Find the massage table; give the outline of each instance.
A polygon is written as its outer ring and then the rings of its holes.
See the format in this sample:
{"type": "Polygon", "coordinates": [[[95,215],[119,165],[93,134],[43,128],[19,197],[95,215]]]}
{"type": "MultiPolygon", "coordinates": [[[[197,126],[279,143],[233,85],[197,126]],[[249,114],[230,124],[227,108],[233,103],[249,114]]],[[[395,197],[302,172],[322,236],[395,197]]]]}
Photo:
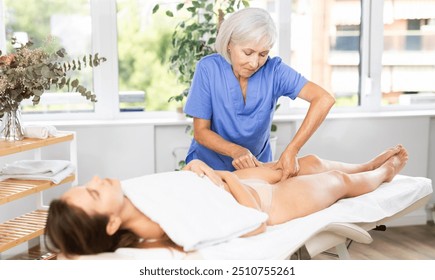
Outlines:
{"type": "Polygon", "coordinates": [[[342,199],[326,209],[276,226],[268,226],[266,232],[246,238],[237,237],[190,252],[182,252],[171,249],[161,248],[144,249],[132,248],[120,248],[112,253],[105,253],[76,257],[83,260],[92,259],[128,259],[171,260],[193,259],[216,260],[234,259],[243,260],[262,259],[275,260],[295,258],[303,247],[312,258],[319,254],[334,247],[340,259],[351,259],[346,243],[350,240],[361,243],[368,244],[373,241],[369,231],[425,206],[430,199],[433,191],[431,180],[427,178],[398,175],[391,182],[382,184],[379,188],[372,192],[358,197],[342,199]]]}
{"type": "MultiPolygon", "coordinates": [[[[385,231],[389,222],[391,222],[412,212],[425,207],[431,198],[431,193],[417,200],[409,206],[393,215],[374,222],[357,223],[353,224],[349,223],[332,223],[323,230],[305,242],[304,246],[311,258],[314,257],[321,253],[322,253],[331,248],[335,247],[336,251],[336,256],[340,259],[352,259],[348,251],[348,247],[347,243],[349,240],[364,244],[370,244],[373,240],[368,231],[375,230],[385,231]]],[[[301,258],[301,251],[296,252],[297,257],[301,258]]]]}

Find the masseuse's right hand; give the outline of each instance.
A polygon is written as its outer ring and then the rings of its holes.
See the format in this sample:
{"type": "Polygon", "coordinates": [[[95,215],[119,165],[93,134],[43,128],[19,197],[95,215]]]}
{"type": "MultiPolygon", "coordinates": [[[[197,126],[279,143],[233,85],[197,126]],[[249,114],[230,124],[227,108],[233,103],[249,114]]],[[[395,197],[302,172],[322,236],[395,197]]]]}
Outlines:
{"type": "Polygon", "coordinates": [[[262,166],[262,163],[259,161],[257,159],[248,149],[241,147],[235,151],[232,157],[233,157],[232,165],[233,165],[235,169],[239,170],[241,169],[262,166]]]}

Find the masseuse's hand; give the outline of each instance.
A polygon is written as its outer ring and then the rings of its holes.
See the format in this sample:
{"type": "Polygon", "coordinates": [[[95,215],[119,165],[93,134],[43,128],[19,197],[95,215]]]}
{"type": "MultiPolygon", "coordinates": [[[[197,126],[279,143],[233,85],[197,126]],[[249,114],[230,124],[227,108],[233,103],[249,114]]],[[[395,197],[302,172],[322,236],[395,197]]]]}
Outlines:
{"type": "Polygon", "coordinates": [[[239,149],[235,150],[235,151],[232,157],[233,157],[232,165],[233,165],[235,169],[240,170],[238,169],[250,168],[260,166],[263,164],[259,161],[257,159],[248,149],[241,147],[239,149]]]}
{"type": "Polygon", "coordinates": [[[222,186],[225,184],[224,183],[219,175],[210,167],[207,164],[200,160],[196,159],[195,159],[191,161],[182,169],[184,170],[191,171],[195,173],[200,177],[202,177],[207,176],[212,182],[218,186],[222,186]]]}
{"type": "Polygon", "coordinates": [[[273,165],[272,169],[278,170],[282,170],[282,174],[281,181],[298,175],[300,169],[297,157],[297,154],[293,152],[290,150],[285,150],[281,155],[278,161],[273,165]]]}

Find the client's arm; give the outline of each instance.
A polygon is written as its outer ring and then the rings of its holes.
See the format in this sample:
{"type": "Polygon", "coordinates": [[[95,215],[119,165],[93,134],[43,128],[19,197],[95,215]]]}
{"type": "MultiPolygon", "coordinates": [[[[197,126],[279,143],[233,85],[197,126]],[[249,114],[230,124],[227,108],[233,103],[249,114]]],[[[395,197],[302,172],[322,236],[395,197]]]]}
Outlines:
{"type": "Polygon", "coordinates": [[[182,169],[185,171],[191,171],[195,173],[201,177],[206,176],[214,183],[218,186],[222,186],[223,184],[222,180],[221,179],[212,168],[202,161],[197,159],[195,159],[191,161],[182,169]]]}
{"type": "MultiPolygon", "coordinates": [[[[246,168],[233,171],[239,179],[259,179],[267,182],[273,184],[279,182],[282,176],[282,171],[273,169],[274,161],[269,163],[263,163],[261,167],[246,168]]],[[[186,165],[183,169],[184,170],[192,171],[201,176],[205,175],[209,177],[216,185],[220,186],[222,185],[222,181],[219,176],[216,175],[216,172],[220,172],[214,170],[201,160],[195,159],[186,165]]]]}

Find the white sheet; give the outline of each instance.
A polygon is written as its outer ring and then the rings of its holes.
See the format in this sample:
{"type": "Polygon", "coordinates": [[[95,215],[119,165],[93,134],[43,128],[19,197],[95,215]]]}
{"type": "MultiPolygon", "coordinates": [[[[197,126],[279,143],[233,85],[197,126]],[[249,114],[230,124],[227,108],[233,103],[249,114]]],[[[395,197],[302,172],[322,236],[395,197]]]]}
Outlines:
{"type": "Polygon", "coordinates": [[[190,251],[205,247],[238,237],[259,227],[269,217],[265,213],[240,205],[229,193],[213,184],[207,177],[201,178],[191,171],[174,171],[149,175],[122,181],[123,190],[125,194],[139,210],[159,224],[169,237],[177,244],[183,247],[185,251],[190,251]]]}

